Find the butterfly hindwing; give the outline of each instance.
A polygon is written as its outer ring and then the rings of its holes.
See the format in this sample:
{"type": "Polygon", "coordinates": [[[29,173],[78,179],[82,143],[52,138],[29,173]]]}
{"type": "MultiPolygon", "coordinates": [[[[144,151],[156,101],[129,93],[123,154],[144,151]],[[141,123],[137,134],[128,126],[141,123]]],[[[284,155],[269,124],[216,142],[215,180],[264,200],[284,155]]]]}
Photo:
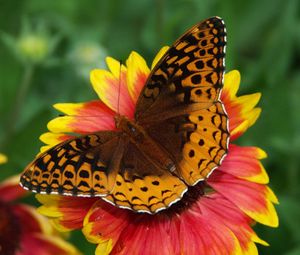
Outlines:
{"type": "Polygon", "coordinates": [[[119,172],[116,179],[116,184],[111,194],[103,198],[105,200],[113,204],[123,208],[128,208],[138,212],[155,213],[170,206],[172,204],[181,199],[188,187],[176,176],[165,170],[160,168],[148,160],[138,148],[134,144],[129,143],[124,154],[119,172]]]}
{"type": "Polygon", "coordinates": [[[41,154],[31,163],[27,167],[21,176],[21,186],[38,193],[71,195],[76,196],[103,196],[110,192],[109,182],[110,174],[109,169],[110,162],[119,143],[119,138],[115,132],[101,132],[96,134],[92,134],[75,138],[64,142],[55,146],[47,151],[41,154]]]}
{"type": "Polygon", "coordinates": [[[226,121],[227,117],[220,102],[218,102],[208,108],[192,112],[188,114],[177,116],[161,122],[153,123],[148,130],[150,136],[157,139],[156,141],[166,148],[176,164],[176,173],[181,178],[189,185],[194,185],[200,180],[205,179],[214,168],[221,163],[222,158],[226,153],[228,145],[227,142],[228,134],[226,121]]]}

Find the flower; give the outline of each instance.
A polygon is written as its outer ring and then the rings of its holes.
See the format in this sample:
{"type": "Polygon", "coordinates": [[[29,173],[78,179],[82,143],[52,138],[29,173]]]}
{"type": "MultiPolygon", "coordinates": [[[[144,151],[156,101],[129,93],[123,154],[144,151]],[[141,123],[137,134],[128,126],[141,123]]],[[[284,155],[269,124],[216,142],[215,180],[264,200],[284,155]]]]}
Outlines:
{"type": "Polygon", "coordinates": [[[24,36],[19,40],[18,45],[20,52],[22,52],[24,56],[30,59],[34,62],[38,62],[45,58],[45,57],[48,53],[48,44],[47,39],[34,34],[30,34],[25,36],[24,36]]]}
{"type": "MultiPolygon", "coordinates": [[[[260,114],[260,109],[255,107],[261,97],[260,93],[238,97],[236,95],[240,82],[240,75],[238,71],[231,71],[225,75],[225,83],[221,97],[229,117],[229,126],[231,137],[228,155],[217,169],[204,181],[190,188],[181,201],[161,212],[154,215],[138,214],[128,210],[115,207],[98,198],[67,197],[54,195],[37,195],[37,199],[43,204],[38,210],[43,214],[49,216],[60,230],[65,231],[76,229],[81,229],[89,241],[98,244],[95,254],[156,254],[159,249],[159,254],[167,255],[172,254],[258,254],[256,244],[269,245],[259,238],[251,227],[256,222],[273,227],[278,227],[278,218],[273,204],[278,202],[276,197],[267,185],[269,178],[260,160],[266,157],[266,153],[258,147],[239,146],[231,143],[253,125],[260,114]]],[[[57,118],[49,122],[48,126],[49,132],[42,135],[41,139],[46,145],[42,151],[70,137],[69,133],[78,133],[82,134],[115,128],[113,117],[119,107],[119,114],[133,117],[135,105],[140,92],[150,72],[145,60],[136,52],[132,52],[126,62],[121,68],[119,62],[109,57],[106,60],[109,71],[103,70],[92,70],[91,75],[92,86],[101,99],[88,102],[75,104],[69,103],[57,104],[53,106],[66,116],[57,118]],[[86,119],[85,116],[94,116],[86,119]]],[[[168,48],[164,47],[158,54],[152,64],[152,69],[168,48]]]]}
{"type": "Polygon", "coordinates": [[[35,27],[27,19],[23,19],[21,25],[20,35],[16,38],[9,34],[2,33],[1,38],[4,43],[7,47],[14,55],[18,61],[25,65],[48,64],[52,63],[53,59],[52,54],[56,47],[58,43],[59,39],[59,35],[51,35],[50,28],[46,26],[44,21],[39,21],[35,27]]]}
{"type": "Polygon", "coordinates": [[[71,65],[72,64],[73,65],[78,75],[83,78],[87,80],[89,79],[89,70],[94,67],[103,68],[105,65],[104,61],[100,61],[106,56],[106,49],[98,43],[96,41],[89,39],[91,40],[85,39],[83,40],[81,39],[72,45],[72,47],[68,55],[68,59],[71,65]]]}
{"type": "Polygon", "coordinates": [[[34,255],[50,255],[54,254],[63,255],[79,255],[80,253],[70,244],[63,240],[52,226],[47,218],[37,213],[34,207],[16,202],[17,199],[22,197],[27,193],[19,185],[19,176],[14,176],[0,183],[0,254],[11,255],[25,255],[29,254],[34,255]]]}

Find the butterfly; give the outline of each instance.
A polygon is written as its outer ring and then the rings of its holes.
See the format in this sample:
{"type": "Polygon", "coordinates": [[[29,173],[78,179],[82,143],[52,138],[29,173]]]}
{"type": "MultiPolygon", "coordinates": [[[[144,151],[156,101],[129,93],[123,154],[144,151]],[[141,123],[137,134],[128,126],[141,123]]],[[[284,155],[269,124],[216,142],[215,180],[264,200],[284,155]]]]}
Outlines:
{"type": "Polygon", "coordinates": [[[228,117],[220,97],[224,81],[226,36],[226,30],[223,20],[218,17],[212,17],[195,25],[180,37],[161,58],[151,72],[139,96],[135,110],[134,119],[130,119],[117,113],[114,118],[117,130],[107,130],[76,137],[58,144],[40,155],[26,167],[20,178],[20,183],[24,188],[37,193],[90,197],[97,196],[118,207],[130,209],[136,212],[143,212],[153,214],[169,207],[181,199],[190,186],[194,186],[199,182],[205,180],[221,163],[228,151],[229,136],[228,117]]]}

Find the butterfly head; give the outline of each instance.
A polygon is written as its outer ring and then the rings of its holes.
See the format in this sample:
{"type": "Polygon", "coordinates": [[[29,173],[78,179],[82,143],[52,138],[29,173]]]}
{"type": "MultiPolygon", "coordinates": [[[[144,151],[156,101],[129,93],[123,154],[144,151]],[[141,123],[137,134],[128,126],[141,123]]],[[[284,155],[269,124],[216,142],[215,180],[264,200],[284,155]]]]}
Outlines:
{"type": "Polygon", "coordinates": [[[135,125],[126,117],[119,114],[117,114],[114,116],[115,126],[117,129],[127,132],[125,131],[134,132],[136,130],[135,125]]]}
{"type": "Polygon", "coordinates": [[[119,114],[117,114],[114,116],[115,124],[116,128],[122,130],[127,133],[131,133],[133,134],[137,132],[138,128],[136,124],[131,121],[126,117],[119,114]]]}

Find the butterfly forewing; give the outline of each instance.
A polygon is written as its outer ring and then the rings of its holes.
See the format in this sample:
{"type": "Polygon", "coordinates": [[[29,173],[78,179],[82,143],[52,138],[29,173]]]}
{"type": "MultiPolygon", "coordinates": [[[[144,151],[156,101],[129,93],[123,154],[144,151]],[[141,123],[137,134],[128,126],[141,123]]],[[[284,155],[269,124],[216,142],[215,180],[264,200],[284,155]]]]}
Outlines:
{"type": "Polygon", "coordinates": [[[156,115],[165,113],[166,117],[170,114],[171,110],[175,115],[178,110],[193,108],[207,108],[219,99],[220,92],[223,85],[225,48],[226,44],[226,35],[224,23],[220,18],[214,17],[202,22],[194,26],[175,42],[153,69],[139,97],[136,108],[135,118],[142,123],[147,121],[156,115]]]}
{"type": "Polygon", "coordinates": [[[109,168],[110,162],[119,143],[119,138],[116,132],[103,132],[98,133],[75,138],[62,143],[41,154],[31,163],[27,167],[21,176],[21,186],[38,193],[55,194],[82,196],[102,196],[108,194],[112,188],[108,186],[110,182],[109,178],[112,173],[109,172],[109,168]]]}

